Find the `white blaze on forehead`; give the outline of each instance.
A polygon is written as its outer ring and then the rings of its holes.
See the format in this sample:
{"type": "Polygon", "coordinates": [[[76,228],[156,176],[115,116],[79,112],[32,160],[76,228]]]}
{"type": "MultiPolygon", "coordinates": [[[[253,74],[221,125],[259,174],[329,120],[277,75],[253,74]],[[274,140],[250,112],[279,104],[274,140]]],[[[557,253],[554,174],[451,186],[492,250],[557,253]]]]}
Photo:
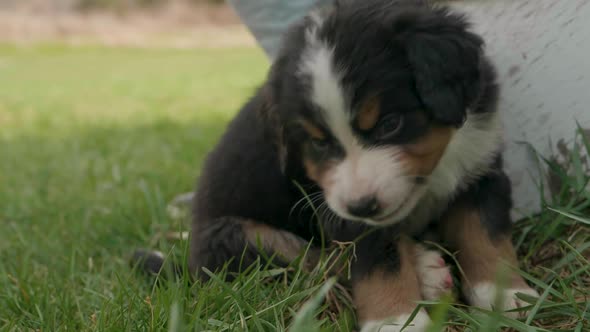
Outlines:
{"type": "Polygon", "coordinates": [[[355,143],[354,137],[350,126],[351,120],[351,113],[348,109],[348,104],[341,78],[343,76],[338,71],[334,63],[333,50],[327,43],[319,39],[313,28],[306,36],[308,44],[303,56],[299,70],[302,75],[309,80],[310,88],[310,98],[315,107],[319,109],[325,121],[332,133],[345,148],[349,147],[355,143]]]}

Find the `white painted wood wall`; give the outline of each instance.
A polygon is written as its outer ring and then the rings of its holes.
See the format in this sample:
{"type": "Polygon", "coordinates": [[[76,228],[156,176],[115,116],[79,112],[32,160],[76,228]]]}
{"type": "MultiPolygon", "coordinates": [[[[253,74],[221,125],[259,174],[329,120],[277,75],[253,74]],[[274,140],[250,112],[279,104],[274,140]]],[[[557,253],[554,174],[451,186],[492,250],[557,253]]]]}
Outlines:
{"type": "Polygon", "coordinates": [[[590,128],[590,0],[464,0],[452,2],[455,7],[468,13],[476,31],[483,35],[487,43],[487,50],[498,69],[502,90],[501,109],[506,137],[505,166],[513,182],[516,216],[538,211],[540,202],[537,185],[543,174],[539,174],[537,163],[526,144],[530,144],[547,158],[556,154],[558,142],[572,144],[577,120],[583,128],[590,128]]]}

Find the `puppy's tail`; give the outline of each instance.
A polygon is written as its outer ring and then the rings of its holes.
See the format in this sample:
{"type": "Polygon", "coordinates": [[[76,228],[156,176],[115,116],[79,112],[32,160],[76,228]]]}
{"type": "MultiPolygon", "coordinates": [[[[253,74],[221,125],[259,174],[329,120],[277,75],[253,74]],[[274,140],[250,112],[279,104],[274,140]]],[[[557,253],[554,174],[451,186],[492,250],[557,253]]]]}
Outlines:
{"type": "Polygon", "coordinates": [[[164,277],[169,276],[173,278],[179,278],[183,276],[183,269],[181,265],[166,259],[165,255],[159,251],[143,249],[136,249],[133,253],[130,259],[130,266],[138,271],[147,275],[164,277]]]}

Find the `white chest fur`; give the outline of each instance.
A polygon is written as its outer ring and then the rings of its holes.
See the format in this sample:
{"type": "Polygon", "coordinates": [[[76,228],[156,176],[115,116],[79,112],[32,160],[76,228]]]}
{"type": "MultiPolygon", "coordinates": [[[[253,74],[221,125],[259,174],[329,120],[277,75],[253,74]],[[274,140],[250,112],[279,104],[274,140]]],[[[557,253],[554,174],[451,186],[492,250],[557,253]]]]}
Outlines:
{"type": "Polygon", "coordinates": [[[421,232],[429,221],[439,217],[446,209],[450,200],[457,191],[489,170],[490,166],[501,149],[502,145],[502,127],[498,112],[483,114],[471,114],[463,126],[457,132],[452,139],[438,165],[428,179],[428,190],[405,222],[408,232],[413,233],[421,232]]]}

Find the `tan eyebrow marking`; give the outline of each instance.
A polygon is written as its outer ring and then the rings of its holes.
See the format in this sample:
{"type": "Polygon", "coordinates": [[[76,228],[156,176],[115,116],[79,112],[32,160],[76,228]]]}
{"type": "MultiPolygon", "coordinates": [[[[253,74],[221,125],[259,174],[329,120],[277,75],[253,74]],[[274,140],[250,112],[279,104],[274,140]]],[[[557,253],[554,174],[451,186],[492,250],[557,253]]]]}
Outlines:
{"type": "Polygon", "coordinates": [[[364,102],[358,115],[356,119],[358,127],[362,130],[369,130],[373,128],[376,124],[379,118],[380,112],[380,101],[378,97],[372,97],[364,102]]]}
{"type": "Polygon", "coordinates": [[[326,135],[325,132],[315,125],[308,120],[302,119],[303,120],[299,120],[299,122],[307,133],[313,138],[315,139],[322,140],[326,139],[326,135]]]}

